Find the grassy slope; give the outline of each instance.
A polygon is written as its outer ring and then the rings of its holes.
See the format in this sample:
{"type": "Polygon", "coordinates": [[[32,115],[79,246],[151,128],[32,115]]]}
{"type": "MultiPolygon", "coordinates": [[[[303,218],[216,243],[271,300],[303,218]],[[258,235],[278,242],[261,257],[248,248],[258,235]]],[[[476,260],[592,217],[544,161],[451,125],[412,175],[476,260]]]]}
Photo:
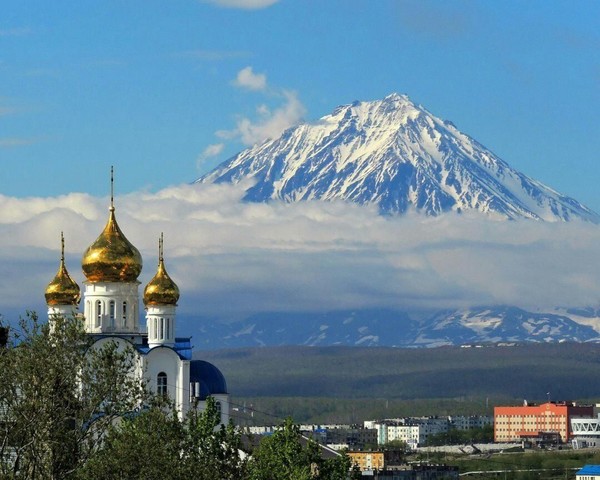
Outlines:
{"type": "Polygon", "coordinates": [[[288,347],[254,348],[198,352],[197,356],[215,364],[224,374],[234,398],[253,403],[255,407],[279,415],[290,413],[297,420],[341,421],[360,420],[364,415],[378,413],[398,415],[410,408],[420,412],[404,414],[485,413],[487,401],[489,413],[494,403],[504,403],[518,399],[545,400],[548,391],[553,399],[592,399],[600,396],[600,344],[532,344],[522,346],[508,347],[412,349],[339,347],[288,347]],[[422,407],[443,409],[424,413],[422,407]]]}

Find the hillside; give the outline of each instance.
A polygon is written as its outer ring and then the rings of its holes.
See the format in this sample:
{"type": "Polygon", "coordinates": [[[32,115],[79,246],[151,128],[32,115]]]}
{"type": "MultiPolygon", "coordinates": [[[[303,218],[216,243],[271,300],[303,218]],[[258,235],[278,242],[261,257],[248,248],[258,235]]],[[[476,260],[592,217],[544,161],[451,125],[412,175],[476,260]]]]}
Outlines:
{"type": "Polygon", "coordinates": [[[590,398],[600,393],[600,344],[563,343],[559,344],[529,344],[517,346],[473,348],[445,347],[426,349],[364,348],[340,347],[301,347],[295,346],[198,352],[199,357],[214,363],[222,370],[228,381],[229,390],[237,396],[325,396],[353,398],[380,397],[409,399],[420,398],[450,398],[464,396],[508,395],[515,398],[544,399],[549,391],[554,399],[590,398]]]}
{"type": "Polygon", "coordinates": [[[416,405],[427,401],[431,409],[443,404],[444,411],[456,411],[452,404],[461,404],[467,409],[482,411],[496,402],[545,401],[548,393],[553,400],[574,400],[600,398],[600,345],[590,344],[563,343],[559,344],[530,344],[515,346],[490,346],[479,348],[444,347],[428,349],[361,348],[343,347],[277,347],[197,352],[198,356],[217,365],[227,378],[229,391],[236,399],[250,399],[265,410],[272,409],[278,404],[280,411],[302,417],[309,416],[317,409],[316,404],[328,404],[332,417],[339,414],[338,407],[352,412],[358,419],[359,409],[367,412],[383,405],[382,399],[394,405],[416,405]],[[339,402],[337,407],[330,405],[339,402]]]}

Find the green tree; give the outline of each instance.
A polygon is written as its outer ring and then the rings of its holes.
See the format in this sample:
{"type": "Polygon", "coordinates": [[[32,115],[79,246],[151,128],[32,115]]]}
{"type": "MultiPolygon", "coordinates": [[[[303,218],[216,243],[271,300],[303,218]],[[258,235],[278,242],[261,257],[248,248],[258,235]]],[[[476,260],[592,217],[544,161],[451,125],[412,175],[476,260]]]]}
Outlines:
{"type": "Polygon", "coordinates": [[[157,398],[153,406],[138,414],[129,416],[113,426],[107,433],[103,448],[80,472],[79,479],[132,480],[161,480],[167,477],[171,480],[239,480],[244,478],[245,463],[241,456],[241,438],[231,422],[228,426],[220,425],[218,412],[214,400],[208,397],[205,410],[191,409],[183,421],[179,419],[178,412],[169,403],[157,398]]]}
{"type": "Polygon", "coordinates": [[[307,480],[311,479],[330,480],[341,480],[349,478],[351,462],[349,457],[344,454],[332,459],[322,459],[319,445],[311,439],[302,439],[298,425],[294,424],[289,417],[273,434],[262,439],[261,443],[253,452],[248,465],[248,479],[253,480],[307,480]]]}
{"type": "Polygon", "coordinates": [[[167,471],[169,479],[175,480],[184,479],[182,466],[180,460],[184,435],[181,423],[175,415],[169,415],[159,406],[154,406],[138,415],[125,417],[108,430],[101,450],[81,468],[77,476],[81,479],[103,479],[108,480],[133,479],[160,479],[165,478],[167,471]]]}
{"type": "Polygon", "coordinates": [[[200,480],[237,480],[245,478],[246,463],[242,456],[242,448],[241,435],[231,420],[227,426],[220,424],[220,415],[217,409],[216,403],[212,397],[207,397],[205,409],[201,412],[196,408],[191,408],[186,417],[184,424],[185,435],[183,449],[185,453],[183,462],[185,478],[192,478],[200,480]]]}
{"type": "Polygon", "coordinates": [[[56,317],[53,321],[53,327],[39,323],[35,314],[29,313],[16,328],[11,328],[6,347],[0,351],[0,478],[46,479],[66,479],[101,449],[101,441],[115,420],[138,407],[145,399],[144,386],[140,380],[131,375],[136,361],[134,352],[130,349],[121,350],[112,342],[101,348],[91,348],[91,340],[84,332],[81,319],[56,317]]]}

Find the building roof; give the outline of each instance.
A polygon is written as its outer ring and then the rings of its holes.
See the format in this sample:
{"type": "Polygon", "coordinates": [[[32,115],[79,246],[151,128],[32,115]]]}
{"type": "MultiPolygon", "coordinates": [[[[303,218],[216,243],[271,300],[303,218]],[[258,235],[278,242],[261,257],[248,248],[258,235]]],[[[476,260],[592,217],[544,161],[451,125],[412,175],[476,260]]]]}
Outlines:
{"type": "Polygon", "coordinates": [[[600,475],[600,465],[585,465],[583,468],[578,471],[577,471],[576,475],[600,475]]]}
{"type": "Polygon", "coordinates": [[[199,383],[200,387],[200,391],[199,394],[200,400],[205,400],[208,396],[216,394],[227,394],[227,386],[224,376],[218,368],[209,362],[201,360],[194,360],[190,362],[190,382],[199,383]]]}
{"type": "MultiPolygon", "coordinates": [[[[173,346],[161,345],[152,348],[166,348],[171,349],[177,353],[179,357],[183,360],[191,360],[192,354],[191,337],[177,337],[173,346]]],[[[136,350],[144,355],[148,354],[151,349],[146,342],[145,344],[139,345],[135,345],[136,350]]],[[[111,335],[107,335],[110,337],[111,335]]]]}

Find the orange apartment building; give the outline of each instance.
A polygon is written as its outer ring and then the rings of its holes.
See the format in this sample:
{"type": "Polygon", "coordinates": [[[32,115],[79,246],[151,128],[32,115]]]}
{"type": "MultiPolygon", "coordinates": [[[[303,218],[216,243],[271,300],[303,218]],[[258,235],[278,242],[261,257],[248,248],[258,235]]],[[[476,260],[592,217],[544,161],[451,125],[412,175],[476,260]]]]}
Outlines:
{"type": "Polygon", "coordinates": [[[542,404],[529,404],[525,402],[523,406],[500,406],[494,408],[494,442],[506,442],[519,441],[525,438],[541,437],[545,434],[559,434],[562,443],[568,442],[571,437],[571,426],[570,421],[572,417],[585,418],[594,416],[593,406],[584,405],[580,406],[573,402],[549,402],[542,404]]]}

